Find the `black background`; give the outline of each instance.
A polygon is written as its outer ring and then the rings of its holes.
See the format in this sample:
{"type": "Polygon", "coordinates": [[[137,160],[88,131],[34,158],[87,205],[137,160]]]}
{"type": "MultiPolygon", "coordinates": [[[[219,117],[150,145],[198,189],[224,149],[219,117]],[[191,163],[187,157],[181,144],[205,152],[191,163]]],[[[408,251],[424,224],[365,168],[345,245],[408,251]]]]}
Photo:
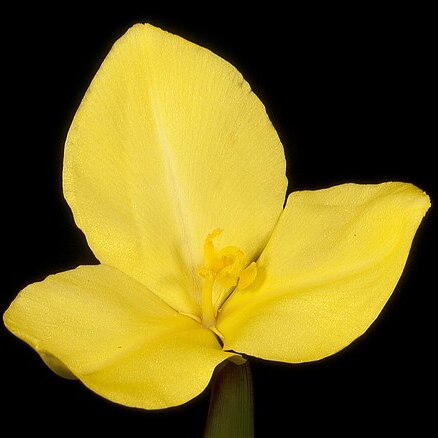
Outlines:
{"type": "MultiPolygon", "coordinates": [[[[372,183],[393,180],[412,182],[430,194],[434,203],[436,137],[432,132],[433,75],[432,27],[428,19],[431,11],[416,9],[316,8],[304,11],[297,7],[279,7],[269,4],[242,11],[214,2],[195,11],[177,10],[173,6],[154,8],[146,6],[125,11],[111,7],[92,13],[87,8],[71,10],[64,8],[8,10],[3,15],[2,42],[3,108],[2,177],[4,272],[0,296],[2,313],[22,287],[46,276],[81,264],[96,263],[62,196],[61,183],[63,144],[71,120],[89,83],[114,41],[136,22],[150,22],[207,47],[231,62],[240,70],[265,105],[285,147],[288,163],[289,190],[321,188],[348,181],[372,183]]],[[[434,321],[436,286],[432,281],[434,250],[434,211],[432,207],[417,234],[403,277],[381,316],[363,337],[333,357],[312,364],[286,365],[251,359],[255,390],[257,436],[295,436],[319,432],[345,434],[392,432],[413,426],[420,436],[432,418],[429,395],[435,396],[434,355],[436,347],[436,325],[434,321]]],[[[172,436],[177,432],[190,437],[200,436],[208,406],[208,392],[180,408],[153,413],[117,406],[92,393],[77,382],[64,380],[51,373],[30,348],[1,328],[1,421],[14,427],[15,432],[29,430],[51,436],[68,431],[98,430],[104,433],[122,428],[128,436],[172,436]]]]}

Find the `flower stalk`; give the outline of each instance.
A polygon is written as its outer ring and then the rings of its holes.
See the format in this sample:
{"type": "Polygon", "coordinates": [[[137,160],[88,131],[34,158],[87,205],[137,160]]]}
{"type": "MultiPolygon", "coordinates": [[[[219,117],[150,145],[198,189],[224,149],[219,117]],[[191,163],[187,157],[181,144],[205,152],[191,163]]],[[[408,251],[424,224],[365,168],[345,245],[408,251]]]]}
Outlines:
{"type": "Polygon", "coordinates": [[[231,437],[250,438],[254,437],[254,409],[252,376],[249,362],[247,361],[240,365],[227,360],[224,366],[219,368],[213,378],[210,401],[205,431],[204,432],[204,438],[224,438],[231,437]]]}

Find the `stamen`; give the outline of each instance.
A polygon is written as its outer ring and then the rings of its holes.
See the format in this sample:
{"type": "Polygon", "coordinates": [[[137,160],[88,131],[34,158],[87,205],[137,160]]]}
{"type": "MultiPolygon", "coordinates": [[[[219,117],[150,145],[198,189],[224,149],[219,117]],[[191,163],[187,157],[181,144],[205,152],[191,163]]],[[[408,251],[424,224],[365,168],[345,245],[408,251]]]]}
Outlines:
{"type": "Polygon", "coordinates": [[[244,252],[238,248],[233,246],[224,247],[220,251],[216,251],[213,241],[216,238],[222,233],[222,229],[216,229],[208,235],[204,243],[204,254],[206,263],[198,269],[199,275],[204,278],[201,301],[202,320],[202,324],[213,331],[217,334],[217,330],[215,327],[217,311],[220,306],[231,293],[233,288],[242,289],[248,287],[254,280],[257,274],[257,269],[254,261],[248,266],[245,265],[246,259],[244,252]],[[214,299],[215,305],[212,304],[214,299]]]}
{"type": "Polygon", "coordinates": [[[239,290],[245,289],[253,283],[256,277],[257,273],[257,267],[255,262],[252,262],[251,264],[240,273],[238,287],[239,290]]]}
{"type": "Polygon", "coordinates": [[[202,292],[201,302],[202,316],[202,321],[204,326],[208,328],[215,326],[216,318],[216,313],[213,307],[212,298],[212,293],[214,282],[213,276],[205,276],[202,292]]]}

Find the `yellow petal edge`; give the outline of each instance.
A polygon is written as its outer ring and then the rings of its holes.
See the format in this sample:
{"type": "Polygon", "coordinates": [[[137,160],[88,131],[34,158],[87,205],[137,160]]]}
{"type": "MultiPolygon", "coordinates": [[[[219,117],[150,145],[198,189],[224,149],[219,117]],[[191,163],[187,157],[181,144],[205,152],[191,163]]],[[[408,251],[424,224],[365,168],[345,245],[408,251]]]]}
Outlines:
{"type": "Polygon", "coordinates": [[[78,226],[83,231],[92,250],[100,262],[116,267],[144,284],[179,311],[201,317],[201,282],[197,271],[204,258],[203,245],[206,234],[219,227],[224,228],[223,239],[243,249],[250,259],[260,254],[283,208],[287,184],[283,147],[263,105],[239,72],[228,62],[206,49],[151,25],[138,24],[129,29],[114,45],[96,74],[75,116],[68,134],[65,148],[63,181],[64,193],[78,226]]]}
{"type": "Polygon", "coordinates": [[[115,269],[104,265],[91,266],[81,266],[73,270],[49,276],[43,281],[29,285],[18,295],[4,315],[4,323],[12,333],[26,342],[39,353],[46,364],[60,376],[79,379],[94,392],[114,402],[128,406],[149,409],[160,409],[180,405],[199,395],[207,387],[216,366],[225,360],[237,355],[222,350],[215,335],[190,318],[181,315],[170,307],[141,284],[115,269]]]}
{"type": "Polygon", "coordinates": [[[284,212],[268,244],[257,263],[257,278],[249,288],[232,295],[222,308],[218,318],[217,327],[224,337],[224,348],[265,359],[294,363],[318,360],[338,352],[364,333],[379,315],[392,293],[402,273],[417,229],[430,204],[429,197],[415,186],[404,183],[390,182],[373,185],[345,184],[322,190],[295,192],[290,195],[284,212]]]}

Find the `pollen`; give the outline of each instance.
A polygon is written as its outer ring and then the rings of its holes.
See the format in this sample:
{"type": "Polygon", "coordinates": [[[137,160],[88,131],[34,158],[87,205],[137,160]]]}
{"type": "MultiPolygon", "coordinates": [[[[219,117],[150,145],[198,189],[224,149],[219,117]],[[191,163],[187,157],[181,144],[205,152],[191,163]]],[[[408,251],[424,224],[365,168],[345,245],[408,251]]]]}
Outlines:
{"type": "Polygon", "coordinates": [[[257,268],[254,261],[247,266],[247,259],[244,252],[240,248],[233,246],[226,246],[219,250],[216,249],[213,240],[220,236],[223,231],[222,229],[216,229],[205,238],[204,247],[205,264],[199,268],[199,274],[203,279],[202,296],[201,300],[202,316],[202,322],[204,326],[214,331],[217,313],[219,308],[225,300],[234,290],[248,287],[254,280],[257,274],[257,268]],[[218,297],[213,303],[213,293],[214,289],[218,297]]]}

